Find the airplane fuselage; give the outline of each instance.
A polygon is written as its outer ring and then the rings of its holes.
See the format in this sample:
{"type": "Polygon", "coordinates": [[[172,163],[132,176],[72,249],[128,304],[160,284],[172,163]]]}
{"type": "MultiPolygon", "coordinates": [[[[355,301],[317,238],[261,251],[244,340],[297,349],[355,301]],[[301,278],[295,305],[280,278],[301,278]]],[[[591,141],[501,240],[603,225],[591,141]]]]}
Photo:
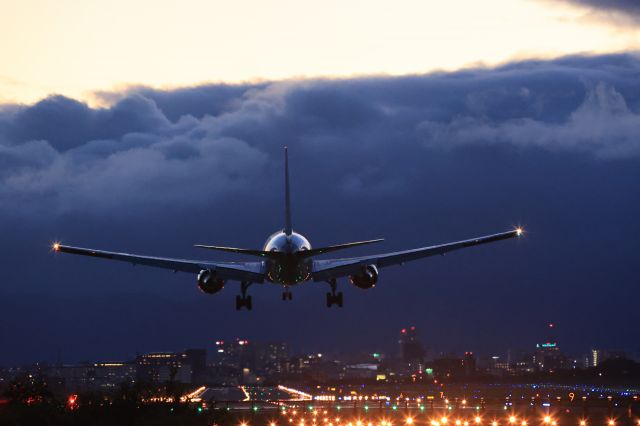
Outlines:
{"type": "Polygon", "coordinates": [[[289,235],[282,231],[278,231],[270,236],[265,243],[263,250],[267,252],[281,253],[281,255],[266,260],[267,270],[266,278],[271,282],[286,286],[290,286],[301,283],[309,279],[312,271],[312,262],[310,258],[301,256],[298,253],[312,249],[309,241],[301,234],[293,232],[289,235]]]}

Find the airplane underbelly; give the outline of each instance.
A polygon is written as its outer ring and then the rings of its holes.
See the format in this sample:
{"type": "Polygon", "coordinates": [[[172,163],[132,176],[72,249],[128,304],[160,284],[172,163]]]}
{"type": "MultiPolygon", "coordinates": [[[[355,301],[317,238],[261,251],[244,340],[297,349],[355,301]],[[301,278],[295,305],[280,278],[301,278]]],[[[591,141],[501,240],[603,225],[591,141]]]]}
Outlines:
{"type": "Polygon", "coordinates": [[[269,266],[267,277],[272,282],[278,284],[290,286],[302,283],[310,278],[311,274],[311,262],[275,262],[269,266]]]}

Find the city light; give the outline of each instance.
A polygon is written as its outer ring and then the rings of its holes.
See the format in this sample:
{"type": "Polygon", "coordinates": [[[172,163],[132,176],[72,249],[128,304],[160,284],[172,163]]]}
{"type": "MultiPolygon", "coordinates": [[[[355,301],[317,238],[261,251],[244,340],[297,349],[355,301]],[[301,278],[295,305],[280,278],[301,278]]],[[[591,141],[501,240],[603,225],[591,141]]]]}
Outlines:
{"type": "Polygon", "coordinates": [[[543,422],[547,424],[549,424],[551,421],[551,417],[549,416],[545,416],[543,422]]]}
{"type": "Polygon", "coordinates": [[[581,421],[580,419],[580,426],[586,426],[587,423],[586,420],[582,419],[581,421]]]}
{"type": "Polygon", "coordinates": [[[498,422],[494,420],[492,423],[492,426],[498,426],[498,422]]]}
{"type": "Polygon", "coordinates": [[[475,418],[475,422],[476,424],[480,424],[481,422],[481,417],[477,416],[475,418]]]}
{"type": "Polygon", "coordinates": [[[515,416],[511,416],[510,415],[509,422],[513,424],[514,423],[518,420],[517,419],[515,416]]]}
{"type": "Polygon", "coordinates": [[[457,419],[459,420],[456,420],[455,424],[457,425],[455,426],[460,426],[462,424],[461,420],[457,419]]]}
{"type": "Polygon", "coordinates": [[[608,422],[608,424],[609,426],[613,426],[615,425],[615,421],[614,419],[610,419],[608,422]]]}
{"type": "Polygon", "coordinates": [[[442,424],[446,424],[447,422],[447,417],[442,417],[440,421],[442,424]]]}

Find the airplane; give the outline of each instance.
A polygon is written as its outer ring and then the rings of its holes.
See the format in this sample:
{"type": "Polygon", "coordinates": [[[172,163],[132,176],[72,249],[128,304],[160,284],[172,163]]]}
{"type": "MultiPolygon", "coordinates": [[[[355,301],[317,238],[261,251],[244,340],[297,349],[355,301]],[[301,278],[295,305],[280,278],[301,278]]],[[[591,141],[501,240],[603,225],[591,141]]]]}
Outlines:
{"type": "Polygon", "coordinates": [[[206,294],[215,294],[223,289],[227,281],[240,281],[240,294],[236,298],[236,309],[252,310],[252,298],[246,293],[253,283],[272,283],[283,287],[282,300],[293,300],[290,287],[312,281],[316,282],[323,281],[329,283],[331,291],[326,293],[326,307],[343,306],[343,293],[337,291],[337,278],[347,277],[354,286],[361,289],[370,289],[378,283],[379,269],[435,255],[443,255],[454,250],[522,236],[525,231],[520,227],[504,232],[455,242],[381,254],[331,259],[314,259],[319,255],[354,247],[381,242],[383,238],[314,248],[302,234],[293,231],[291,212],[288,153],[286,146],[284,152],[285,197],[284,204],[284,228],[269,236],[261,250],[247,249],[199,244],[194,247],[212,250],[254,256],[259,260],[244,262],[222,262],[203,260],[191,260],[138,255],[70,246],[55,242],[52,246],[53,252],[66,253],[127,262],[172,270],[197,274],[197,287],[206,294]]]}

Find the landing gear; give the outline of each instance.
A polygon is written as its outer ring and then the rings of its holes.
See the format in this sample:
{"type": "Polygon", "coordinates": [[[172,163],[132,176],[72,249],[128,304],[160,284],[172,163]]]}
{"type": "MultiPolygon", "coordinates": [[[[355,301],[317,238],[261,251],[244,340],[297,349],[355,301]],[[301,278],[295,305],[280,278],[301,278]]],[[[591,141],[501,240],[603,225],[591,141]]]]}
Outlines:
{"type": "Polygon", "coordinates": [[[326,303],[329,308],[335,304],[339,307],[343,307],[343,292],[337,292],[336,294],[337,284],[336,280],[335,278],[328,281],[331,287],[331,292],[326,294],[326,303]]]}
{"type": "Polygon", "coordinates": [[[244,307],[248,310],[252,310],[252,297],[247,295],[247,291],[249,287],[252,283],[243,281],[241,284],[241,295],[236,296],[236,310],[240,310],[244,307]]]}
{"type": "Polygon", "coordinates": [[[288,300],[291,301],[292,299],[292,292],[287,289],[289,288],[285,288],[284,292],[282,294],[282,300],[284,301],[288,300]]]}

